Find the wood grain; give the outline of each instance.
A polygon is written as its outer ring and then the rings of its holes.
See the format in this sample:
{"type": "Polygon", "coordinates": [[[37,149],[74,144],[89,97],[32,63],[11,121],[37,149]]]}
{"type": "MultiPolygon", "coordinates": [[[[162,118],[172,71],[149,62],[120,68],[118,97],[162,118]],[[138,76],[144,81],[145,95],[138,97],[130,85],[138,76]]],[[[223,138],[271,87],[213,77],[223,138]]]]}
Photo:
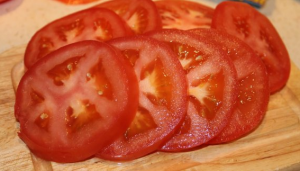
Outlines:
{"type": "Polygon", "coordinates": [[[148,170],[220,170],[224,171],[239,170],[247,171],[260,170],[266,171],[281,170],[300,170],[300,85],[298,81],[300,78],[300,71],[293,63],[290,78],[286,86],[279,92],[271,96],[266,116],[260,126],[254,131],[248,135],[234,142],[226,144],[201,147],[193,151],[178,153],[171,153],[157,152],[133,161],[121,163],[117,163],[94,158],[83,162],[66,164],[45,161],[36,157],[29,151],[24,143],[17,137],[18,125],[14,117],[14,103],[15,97],[11,78],[12,70],[14,66],[20,69],[25,46],[15,48],[0,55],[0,66],[1,70],[0,75],[1,82],[0,83],[0,126],[0,170],[34,170],[38,171],[67,170],[148,170]]]}

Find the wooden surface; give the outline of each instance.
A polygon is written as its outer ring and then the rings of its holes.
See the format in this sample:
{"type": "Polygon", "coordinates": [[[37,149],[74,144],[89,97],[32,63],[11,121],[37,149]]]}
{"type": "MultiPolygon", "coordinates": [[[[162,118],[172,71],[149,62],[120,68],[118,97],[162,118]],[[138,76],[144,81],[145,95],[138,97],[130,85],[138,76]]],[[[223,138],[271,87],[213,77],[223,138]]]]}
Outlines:
{"type": "Polygon", "coordinates": [[[94,158],[83,162],[67,164],[61,164],[42,160],[32,155],[25,144],[17,137],[18,125],[14,117],[14,103],[15,97],[11,77],[12,68],[22,60],[24,50],[24,46],[22,46],[0,54],[0,121],[0,170],[34,170],[38,171],[49,170],[130,170],[208,170],[231,170],[255,171],[282,170],[293,171],[300,170],[300,125],[299,121],[300,115],[300,82],[300,71],[292,63],[292,72],[287,86],[279,92],[271,96],[267,114],[261,125],[252,133],[234,142],[227,144],[203,147],[193,151],[180,153],[167,153],[157,152],[147,156],[130,162],[118,163],[102,160],[94,158]]]}

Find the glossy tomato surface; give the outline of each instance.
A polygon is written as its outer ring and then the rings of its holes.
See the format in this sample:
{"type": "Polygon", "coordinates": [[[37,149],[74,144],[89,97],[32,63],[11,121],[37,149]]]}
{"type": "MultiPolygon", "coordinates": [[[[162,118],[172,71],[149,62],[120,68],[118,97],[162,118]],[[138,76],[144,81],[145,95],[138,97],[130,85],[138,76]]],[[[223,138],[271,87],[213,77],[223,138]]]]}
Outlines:
{"type": "Polygon", "coordinates": [[[147,37],[143,37],[118,38],[109,42],[115,47],[122,51],[125,58],[130,62],[136,73],[139,84],[139,107],[135,117],[125,134],[97,155],[98,157],[111,160],[130,160],[138,158],[155,151],[163,145],[175,132],[182,122],[186,114],[187,106],[187,83],[184,71],[179,62],[176,55],[169,47],[156,40],[147,37]]]}
{"type": "Polygon", "coordinates": [[[206,143],[222,131],[228,123],[233,112],[237,97],[237,73],[231,60],[218,44],[208,39],[205,39],[189,32],[180,30],[163,30],[158,32],[149,33],[149,36],[164,42],[170,46],[176,54],[185,70],[188,83],[188,108],[186,118],[179,131],[161,149],[165,151],[180,151],[193,148],[206,143]]]}
{"type": "Polygon", "coordinates": [[[188,1],[176,0],[162,0],[158,1],[154,1],[157,7],[162,20],[163,29],[164,28],[170,28],[175,29],[173,28],[185,30],[203,27],[210,28],[212,20],[214,9],[205,5],[201,4],[197,2],[188,1]]]}
{"type": "Polygon", "coordinates": [[[212,27],[217,29],[224,30],[230,34],[235,36],[247,43],[257,54],[263,61],[265,63],[269,77],[270,92],[273,93],[281,89],[286,83],[289,77],[290,69],[290,60],[289,55],[285,46],[280,36],[268,18],[251,6],[247,4],[238,2],[233,2],[227,1],[221,3],[216,7],[212,23],[212,27]]]}
{"type": "Polygon", "coordinates": [[[111,1],[107,1],[96,6],[98,7],[107,8],[114,11],[125,20],[131,29],[137,34],[142,34],[149,31],[160,29],[162,28],[161,20],[159,14],[155,5],[153,1],[151,0],[115,0],[111,1]]]}
{"type": "Polygon", "coordinates": [[[260,58],[256,54],[246,43],[235,37],[225,32],[212,29],[196,29],[190,31],[206,39],[212,39],[221,44],[223,50],[228,53],[233,62],[238,74],[238,96],[237,105],[235,109],[234,108],[234,113],[228,124],[223,131],[212,140],[207,143],[212,144],[223,143],[235,140],[249,133],[255,129],[261,122],[265,116],[269,100],[270,92],[269,94],[268,77],[266,67],[260,58]]]}
{"type": "Polygon", "coordinates": [[[24,59],[26,68],[29,68],[37,61],[49,53],[65,45],[76,42],[84,40],[94,40],[105,41],[109,40],[113,38],[126,36],[132,34],[131,30],[128,27],[124,21],[116,14],[114,12],[107,9],[87,9],[64,17],[54,21],[48,24],[35,33],[35,35],[31,39],[27,46],[24,59]]]}
{"type": "Polygon", "coordinates": [[[95,41],[84,41],[65,46],[51,53],[31,67],[25,74],[19,84],[16,95],[15,113],[20,123],[20,129],[19,136],[27,145],[34,154],[44,159],[57,162],[74,162],[84,160],[90,157],[105,146],[112,142],[117,137],[124,133],[131,122],[136,112],[138,103],[138,90],[136,77],[128,62],[121,60],[121,54],[109,45],[95,41]]]}

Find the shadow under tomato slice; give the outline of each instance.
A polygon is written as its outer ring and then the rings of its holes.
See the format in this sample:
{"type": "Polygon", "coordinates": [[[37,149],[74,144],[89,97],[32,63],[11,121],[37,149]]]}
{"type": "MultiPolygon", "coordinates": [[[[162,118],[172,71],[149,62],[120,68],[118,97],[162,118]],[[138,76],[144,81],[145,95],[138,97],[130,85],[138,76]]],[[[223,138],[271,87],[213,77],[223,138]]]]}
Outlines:
{"type": "Polygon", "coordinates": [[[24,58],[25,66],[29,68],[37,61],[39,60],[49,53],[63,46],[80,41],[85,40],[91,40],[106,41],[118,37],[128,36],[133,34],[125,22],[116,14],[112,11],[107,9],[99,8],[94,8],[80,11],[66,16],[56,20],[48,24],[36,32],[27,45],[24,58]]]}
{"type": "Polygon", "coordinates": [[[129,61],[134,69],[139,83],[139,107],[134,119],[124,135],[119,138],[105,149],[99,152],[96,156],[105,159],[122,161],[135,159],[146,155],[157,150],[169,139],[170,139],[181,124],[186,114],[187,106],[187,85],[184,71],[179,62],[176,55],[168,46],[148,37],[139,36],[135,37],[120,38],[109,41],[109,43],[120,50],[123,54],[125,59],[129,61]]]}
{"type": "Polygon", "coordinates": [[[233,62],[238,74],[238,96],[237,105],[234,111],[233,115],[228,124],[222,132],[213,139],[206,144],[213,144],[224,143],[235,140],[249,133],[255,129],[260,124],[266,113],[267,108],[270,94],[269,91],[267,70],[264,64],[261,60],[251,48],[246,44],[242,41],[233,36],[232,36],[225,32],[213,29],[195,29],[190,31],[206,39],[210,39],[215,41],[221,45],[223,50],[228,53],[233,62]]]}
{"type": "Polygon", "coordinates": [[[162,20],[162,22],[163,28],[168,29],[168,28],[172,29],[176,28],[177,29],[186,30],[196,28],[210,28],[213,15],[214,9],[205,5],[201,4],[198,2],[187,1],[173,0],[160,0],[158,1],[154,1],[157,7],[162,20]]]}
{"type": "Polygon", "coordinates": [[[115,1],[110,1],[102,3],[94,7],[106,8],[112,10],[116,13],[126,21],[128,25],[132,30],[134,33],[139,34],[143,34],[143,33],[155,30],[160,29],[162,28],[161,19],[159,15],[156,7],[154,3],[150,0],[113,0],[115,1]]]}
{"type": "Polygon", "coordinates": [[[108,44],[90,40],[91,41],[83,41],[65,46],[49,54],[31,67],[25,74],[19,84],[16,95],[15,114],[20,123],[20,129],[19,136],[34,154],[46,160],[58,162],[75,162],[84,160],[91,157],[97,152],[109,144],[119,136],[124,133],[132,121],[137,110],[138,104],[138,86],[136,77],[134,71],[127,61],[122,60],[122,54],[114,48],[108,44]]]}
{"type": "Polygon", "coordinates": [[[177,55],[186,73],[188,84],[188,93],[189,99],[188,104],[187,115],[181,129],[160,149],[164,151],[181,151],[194,148],[207,142],[213,138],[223,130],[229,121],[236,103],[237,95],[237,74],[232,62],[229,58],[226,53],[224,53],[219,45],[208,39],[204,39],[187,31],[175,30],[163,30],[150,33],[147,35],[168,44],[177,55]]]}

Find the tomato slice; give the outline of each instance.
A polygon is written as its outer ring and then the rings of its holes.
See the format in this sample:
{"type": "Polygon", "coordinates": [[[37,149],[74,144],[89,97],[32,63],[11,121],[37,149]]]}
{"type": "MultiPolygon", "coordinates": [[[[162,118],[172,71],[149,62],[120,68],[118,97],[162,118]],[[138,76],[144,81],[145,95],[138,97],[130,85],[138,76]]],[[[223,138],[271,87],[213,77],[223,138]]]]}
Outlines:
{"type": "Polygon", "coordinates": [[[186,31],[178,30],[164,30],[150,33],[149,36],[164,42],[168,44],[178,56],[181,63],[186,72],[188,84],[188,95],[189,97],[187,115],[181,128],[162,148],[163,151],[180,151],[193,148],[207,142],[221,132],[228,123],[234,109],[237,97],[237,74],[232,62],[219,44],[186,31]]]}
{"type": "Polygon", "coordinates": [[[269,91],[267,70],[263,62],[249,46],[245,43],[239,39],[224,32],[213,29],[196,29],[190,31],[206,39],[212,39],[221,44],[223,48],[222,49],[229,54],[233,62],[238,74],[238,83],[239,81],[237,106],[234,110],[234,113],[228,124],[223,131],[212,140],[207,143],[214,144],[223,143],[235,140],[247,134],[252,131],[260,124],[266,113],[267,108],[270,94],[269,91]]]}
{"type": "Polygon", "coordinates": [[[125,134],[97,155],[100,158],[112,160],[132,160],[150,153],[158,149],[174,134],[176,129],[178,129],[182,122],[187,110],[187,83],[184,71],[179,62],[176,55],[169,47],[156,40],[140,36],[140,37],[119,38],[110,42],[113,46],[121,50],[125,57],[132,65],[136,73],[139,84],[139,108],[133,121],[125,134]]]}
{"type": "Polygon", "coordinates": [[[127,61],[121,60],[122,54],[117,51],[110,45],[96,41],[89,40],[67,45],[51,53],[39,61],[28,70],[21,80],[17,90],[16,96],[15,113],[20,123],[20,129],[19,136],[27,145],[34,154],[44,159],[57,162],[74,162],[83,160],[88,158],[104,147],[108,145],[117,137],[124,133],[133,119],[137,109],[138,103],[138,86],[136,77],[134,71],[127,61]]]}
{"type": "Polygon", "coordinates": [[[88,9],[64,17],[54,21],[48,24],[37,32],[31,39],[26,49],[24,60],[26,68],[29,68],[37,61],[52,51],[57,49],[65,45],[76,42],[84,40],[94,40],[105,41],[109,40],[113,38],[126,36],[132,34],[126,23],[116,14],[114,12],[107,9],[88,9]]]}
{"type": "Polygon", "coordinates": [[[154,1],[157,7],[162,20],[163,29],[164,28],[170,28],[174,29],[175,28],[185,30],[203,27],[210,28],[214,10],[213,8],[209,7],[199,3],[190,1],[174,0],[162,0],[158,1],[154,1]]]}
{"type": "Polygon", "coordinates": [[[113,10],[114,11],[125,20],[131,29],[137,34],[142,34],[149,31],[160,29],[162,28],[161,20],[159,14],[155,5],[151,0],[111,0],[113,1],[108,1],[100,4],[95,7],[99,7],[106,8],[113,10]]]}
{"type": "Polygon", "coordinates": [[[285,46],[282,40],[274,27],[267,17],[266,17],[251,6],[245,3],[235,2],[226,1],[221,3],[216,7],[212,23],[212,27],[217,29],[224,30],[230,34],[235,36],[246,42],[249,46],[253,48],[258,55],[262,59],[266,66],[269,77],[270,92],[273,93],[281,89],[286,83],[289,77],[290,69],[290,60],[289,55],[285,46]]]}

